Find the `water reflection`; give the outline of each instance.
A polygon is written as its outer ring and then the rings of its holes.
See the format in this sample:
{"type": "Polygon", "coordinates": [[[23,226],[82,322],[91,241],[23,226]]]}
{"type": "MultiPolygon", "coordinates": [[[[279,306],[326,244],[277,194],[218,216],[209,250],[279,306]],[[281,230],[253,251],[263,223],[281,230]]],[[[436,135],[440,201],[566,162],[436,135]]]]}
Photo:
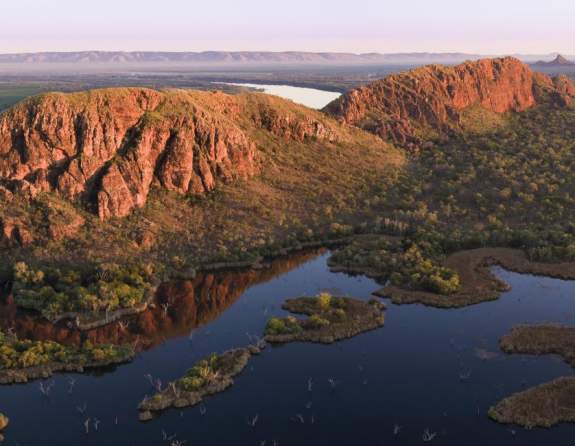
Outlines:
{"type": "Polygon", "coordinates": [[[149,349],[171,338],[188,335],[191,331],[216,319],[232,305],[249,288],[257,284],[268,282],[278,276],[296,268],[322,253],[322,250],[313,250],[273,261],[266,268],[255,270],[199,273],[193,280],[168,282],[161,285],[158,290],[155,304],[144,312],[106,326],[83,332],[65,323],[53,324],[34,312],[18,309],[11,296],[7,296],[0,305],[0,329],[4,331],[10,330],[20,338],[26,338],[36,340],[51,340],[70,345],[77,345],[87,338],[93,343],[106,343],[121,344],[138,342],[140,348],[149,349]]]}

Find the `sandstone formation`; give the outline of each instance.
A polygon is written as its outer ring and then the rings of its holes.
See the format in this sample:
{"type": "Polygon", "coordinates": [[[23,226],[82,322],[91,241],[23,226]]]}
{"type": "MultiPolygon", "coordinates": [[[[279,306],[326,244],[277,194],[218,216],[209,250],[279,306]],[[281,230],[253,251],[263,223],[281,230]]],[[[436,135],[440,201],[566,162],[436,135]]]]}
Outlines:
{"type": "MultiPolygon", "coordinates": [[[[219,93],[168,90],[163,92],[147,89],[108,89],[71,94],[52,93],[29,99],[0,115],[0,197],[8,201],[16,194],[34,197],[43,192],[53,192],[98,214],[101,220],[129,215],[134,209],[145,205],[151,188],[156,186],[181,194],[200,195],[213,190],[220,184],[251,177],[258,172],[257,140],[250,135],[257,130],[265,130],[277,137],[302,141],[308,138],[336,140],[336,132],[317,114],[310,115],[277,106],[278,100],[259,94],[232,96],[219,93]]],[[[4,237],[18,241],[28,239],[19,225],[9,219],[1,224],[4,237]]],[[[62,238],[83,222],[75,217],[66,231],[55,230],[54,238],[62,238]]]]}
{"type": "Polygon", "coordinates": [[[479,107],[499,115],[510,111],[521,112],[533,106],[538,102],[537,92],[551,90],[560,95],[564,103],[571,97],[575,96],[573,83],[565,77],[553,80],[546,76],[533,73],[528,66],[516,59],[508,57],[500,59],[486,59],[450,67],[431,65],[403,73],[392,75],[350,92],[328,105],[325,111],[344,122],[360,127],[403,146],[407,146],[420,143],[425,137],[440,134],[448,134],[461,127],[463,111],[474,107],[479,107]]]}

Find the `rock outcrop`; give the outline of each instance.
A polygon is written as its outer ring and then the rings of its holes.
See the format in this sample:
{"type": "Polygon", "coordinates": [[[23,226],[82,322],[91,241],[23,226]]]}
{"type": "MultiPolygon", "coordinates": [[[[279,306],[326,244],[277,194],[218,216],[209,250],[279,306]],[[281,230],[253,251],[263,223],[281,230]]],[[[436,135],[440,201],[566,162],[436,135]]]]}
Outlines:
{"type": "Polygon", "coordinates": [[[0,177],[10,191],[24,191],[33,196],[39,192],[56,191],[69,200],[79,200],[93,207],[102,219],[126,216],[135,208],[145,205],[151,185],[157,184],[180,193],[200,194],[213,190],[219,181],[226,182],[238,177],[247,177],[255,173],[255,147],[242,130],[224,117],[208,113],[183,93],[160,92],[142,89],[104,90],[71,95],[50,94],[31,99],[2,115],[0,119],[0,177]],[[175,108],[179,113],[163,113],[162,109],[175,108]]]}
{"type": "Polygon", "coordinates": [[[554,81],[546,76],[533,73],[528,66],[516,59],[509,57],[500,59],[486,59],[450,67],[432,65],[393,75],[352,91],[327,106],[324,110],[342,121],[362,128],[403,146],[418,144],[427,136],[450,133],[461,128],[463,112],[473,107],[480,107],[491,112],[500,114],[512,111],[519,112],[534,106],[538,99],[536,94],[540,83],[559,92],[564,99],[573,95],[574,84],[566,78],[554,81]]]}
{"type": "MultiPolygon", "coordinates": [[[[151,188],[156,186],[182,194],[200,195],[213,190],[220,184],[251,177],[258,172],[257,140],[252,137],[254,132],[264,130],[276,137],[301,141],[312,138],[335,141],[338,133],[314,112],[311,117],[296,106],[286,107],[287,102],[278,105],[279,100],[258,94],[231,96],[220,93],[174,90],[158,91],[147,89],[107,89],[71,94],[51,93],[29,99],[0,115],[0,194],[7,201],[16,193],[33,198],[41,192],[55,192],[65,199],[82,204],[103,219],[127,216],[135,209],[145,205],[151,188]]],[[[12,240],[20,237],[10,222],[4,222],[3,230],[12,240]]],[[[60,238],[67,235],[56,230],[55,237],[60,238]]],[[[76,219],[71,229],[81,224],[81,219],[76,219]]]]}

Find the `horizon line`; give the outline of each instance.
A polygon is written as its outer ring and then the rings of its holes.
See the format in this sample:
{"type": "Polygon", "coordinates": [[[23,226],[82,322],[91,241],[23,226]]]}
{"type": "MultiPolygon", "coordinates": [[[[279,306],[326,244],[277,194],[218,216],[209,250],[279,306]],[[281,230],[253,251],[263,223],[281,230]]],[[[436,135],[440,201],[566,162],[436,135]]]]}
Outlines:
{"type": "Polygon", "coordinates": [[[332,54],[362,56],[369,55],[400,55],[407,54],[411,55],[426,54],[449,55],[497,56],[511,56],[515,55],[532,56],[547,56],[568,54],[569,55],[575,55],[575,50],[571,51],[567,51],[525,52],[520,51],[508,52],[486,52],[464,51],[437,50],[397,51],[390,52],[372,51],[362,51],[358,52],[350,51],[337,51],[323,50],[319,51],[307,50],[248,50],[162,50],[140,49],[136,50],[116,49],[83,49],[79,50],[37,50],[15,51],[0,51],[0,56],[31,54],[54,53],[60,54],[83,53],[156,53],[185,54],[194,53],[198,54],[213,53],[258,53],[281,54],[297,53],[302,54],[332,54]]]}

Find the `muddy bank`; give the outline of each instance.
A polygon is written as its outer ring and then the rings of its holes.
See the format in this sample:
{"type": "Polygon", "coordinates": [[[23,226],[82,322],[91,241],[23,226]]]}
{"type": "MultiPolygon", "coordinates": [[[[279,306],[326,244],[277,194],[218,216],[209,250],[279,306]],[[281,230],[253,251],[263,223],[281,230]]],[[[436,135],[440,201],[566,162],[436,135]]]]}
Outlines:
{"type": "Polygon", "coordinates": [[[450,295],[444,295],[423,291],[405,289],[392,285],[388,285],[374,293],[376,296],[391,298],[394,304],[412,304],[417,303],[440,308],[457,308],[497,299],[504,292],[509,290],[509,285],[496,278],[490,271],[490,267],[497,265],[514,272],[526,274],[538,275],[562,279],[575,279],[575,263],[562,263],[550,264],[530,261],[522,250],[508,248],[481,248],[472,250],[460,251],[449,256],[445,262],[445,266],[457,272],[460,278],[460,290],[450,295]]]}
{"type": "Polygon", "coordinates": [[[527,428],[533,428],[538,427],[549,428],[560,423],[569,422],[575,422],[575,377],[563,377],[555,380],[513,395],[505,399],[489,410],[489,417],[495,421],[504,424],[515,424],[527,428]]]}
{"type": "MultiPolygon", "coordinates": [[[[507,397],[489,410],[489,417],[498,422],[508,424],[516,424],[526,428],[541,427],[551,427],[562,422],[575,422],[575,377],[563,377],[555,380],[507,397]]],[[[508,354],[552,355],[560,355],[570,366],[575,367],[575,328],[549,324],[540,325],[522,325],[513,328],[510,334],[503,337],[500,342],[501,349],[508,354]]]]}
{"type": "Polygon", "coordinates": [[[539,325],[521,325],[513,328],[510,334],[503,337],[500,342],[501,349],[506,353],[511,354],[550,355],[556,355],[560,356],[569,364],[575,368],[575,328],[554,324],[543,324],[539,325]]]}
{"type": "Polygon", "coordinates": [[[329,344],[341,340],[351,338],[361,333],[373,330],[384,325],[384,305],[374,299],[367,303],[360,300],[344,297],[333,297],[327,294],[316,297],[304,297],[287,300],[282,308],[292,313],[309,316],[301,320],[293,317],[271,319],[267,324],[264,338],[267,342],[277,344],[293,342],[311,342],[329,344]]]}

